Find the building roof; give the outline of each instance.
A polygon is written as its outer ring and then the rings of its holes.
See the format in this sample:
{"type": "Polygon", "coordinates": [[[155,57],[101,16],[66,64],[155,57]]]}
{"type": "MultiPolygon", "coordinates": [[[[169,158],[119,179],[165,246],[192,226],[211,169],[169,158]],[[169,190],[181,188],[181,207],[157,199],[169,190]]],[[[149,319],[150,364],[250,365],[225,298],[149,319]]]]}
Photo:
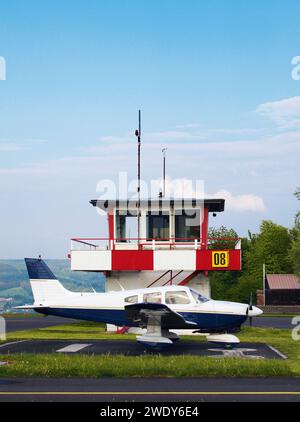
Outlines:
{"type": "Polygon", "coordinates": [[[266,279],[267,277],[267,282],[270,290],[300,290],[300,279],[297,275],[289,274],[267,274],[266,279]]]}
{"type": "MultiPolygon", "coordinates": [[[[167,207],[167,205],[173,206],[175,205],[179,207],[182,206],[183,209],[189,206],[200,207],[204,204],[205,207],[208,208],[209,212],[223,212],[225,208],[225,199],[194,199],[196,198],[188,199],[172,199],[162,198],[158,199],[141,199],[140,203],[142,207],[161,206],[167,207]]],[[[90,202],[93,206],[98,207],[106,211],[112,208],[125,207],[129,209],[137,208],[137,201],[136,203],[132,200],[115,200],[91,200],[90,202]]]]}

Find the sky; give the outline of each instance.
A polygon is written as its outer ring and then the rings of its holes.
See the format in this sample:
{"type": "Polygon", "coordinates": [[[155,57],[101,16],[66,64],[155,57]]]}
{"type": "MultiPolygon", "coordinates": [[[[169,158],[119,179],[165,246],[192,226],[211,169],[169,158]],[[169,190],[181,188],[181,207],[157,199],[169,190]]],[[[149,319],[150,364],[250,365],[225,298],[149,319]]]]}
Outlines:
{"type": "Polygon", "coordinates": [[[141,108],[143,121],[142,154],[142,177],[146,182],[162,177],[162,148],[167,148],[167,168],[168,186],[202,179],[206,196],[226,198],[226,211],[211,222],[215,225],[225,225],[233,228],[242,236],[259,230],[260,221],[267,218],[290,228],[299,205],[293,194],[299,184],[300,128],[300,77],[296,65],[300,55],[300,3],[295,0],[238,0],[60,0],[11,0],[0,4],[0,77],[5,64],[6,78],[0,82],[0,258],[20,258],[41,254],[46,258],[64,258],[68,252],[71,237],[96,237],[106,235],[106,219],[99,216],[88,202],[101,196],[97,189],[102,179],[117,181],[119,172],[128,172],[128,180],[136,178],[136,142],[137,112],[141,108]]]}

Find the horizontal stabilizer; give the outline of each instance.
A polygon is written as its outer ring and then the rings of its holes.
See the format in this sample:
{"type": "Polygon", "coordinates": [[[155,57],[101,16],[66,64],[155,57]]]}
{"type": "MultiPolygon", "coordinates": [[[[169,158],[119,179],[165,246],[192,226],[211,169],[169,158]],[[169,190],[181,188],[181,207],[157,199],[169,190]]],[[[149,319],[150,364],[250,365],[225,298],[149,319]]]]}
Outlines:
{"type": "Polygon", "coordinates": [[[32,305],[23,305],[25,306],[20,306],[14,307],[14,309],[25,310],[30,310],[41,309],[45,309],[45,307],[44,306],[32,305]]]}

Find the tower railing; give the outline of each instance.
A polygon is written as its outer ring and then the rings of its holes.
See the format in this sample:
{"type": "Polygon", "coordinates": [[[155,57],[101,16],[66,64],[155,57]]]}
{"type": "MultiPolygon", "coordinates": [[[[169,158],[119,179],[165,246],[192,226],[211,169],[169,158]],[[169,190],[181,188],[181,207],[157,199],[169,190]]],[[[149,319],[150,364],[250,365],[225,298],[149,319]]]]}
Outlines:
{"type": "Polygon", "coordinates": [[[171,238],[167,239],[157,238],[118,238],[114,239],[104,238],[71,238],[71,251],[89,251],[122,250],[153,250],[164,249],[168,250],[185,249],[192,249],[197,250],[201,249],[216,250],[230,250],[234,249],[241,250],[241,238],[230,237],[216,238],[211,237],[207,239],[207,243],[200,238],[171,238]]]}

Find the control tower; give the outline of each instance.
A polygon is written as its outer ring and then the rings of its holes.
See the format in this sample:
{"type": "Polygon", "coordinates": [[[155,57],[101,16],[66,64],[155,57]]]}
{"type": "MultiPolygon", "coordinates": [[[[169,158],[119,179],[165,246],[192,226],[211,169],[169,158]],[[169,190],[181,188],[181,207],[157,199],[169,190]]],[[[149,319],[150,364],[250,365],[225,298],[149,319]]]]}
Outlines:
{"type": "Polygon", "coordinates": [[[106,291],[112,291],[171,285],[187,285],[198,291],[205,296],[210,297],[209,271],[241,271],[241,244],[240,239],[212,239],[208,237],[209,215],[224,212],[225,199],[172,199],[160,198],[139,201],[119,200],[115,201],[107,200],[92,200],[90,205],[100,208],[102,212],[107,213],[107,222],[108,236],[104,238],[72,238],[70,251],[71,267],[72,271],[103,272],[106,277],[106,291]]]}

